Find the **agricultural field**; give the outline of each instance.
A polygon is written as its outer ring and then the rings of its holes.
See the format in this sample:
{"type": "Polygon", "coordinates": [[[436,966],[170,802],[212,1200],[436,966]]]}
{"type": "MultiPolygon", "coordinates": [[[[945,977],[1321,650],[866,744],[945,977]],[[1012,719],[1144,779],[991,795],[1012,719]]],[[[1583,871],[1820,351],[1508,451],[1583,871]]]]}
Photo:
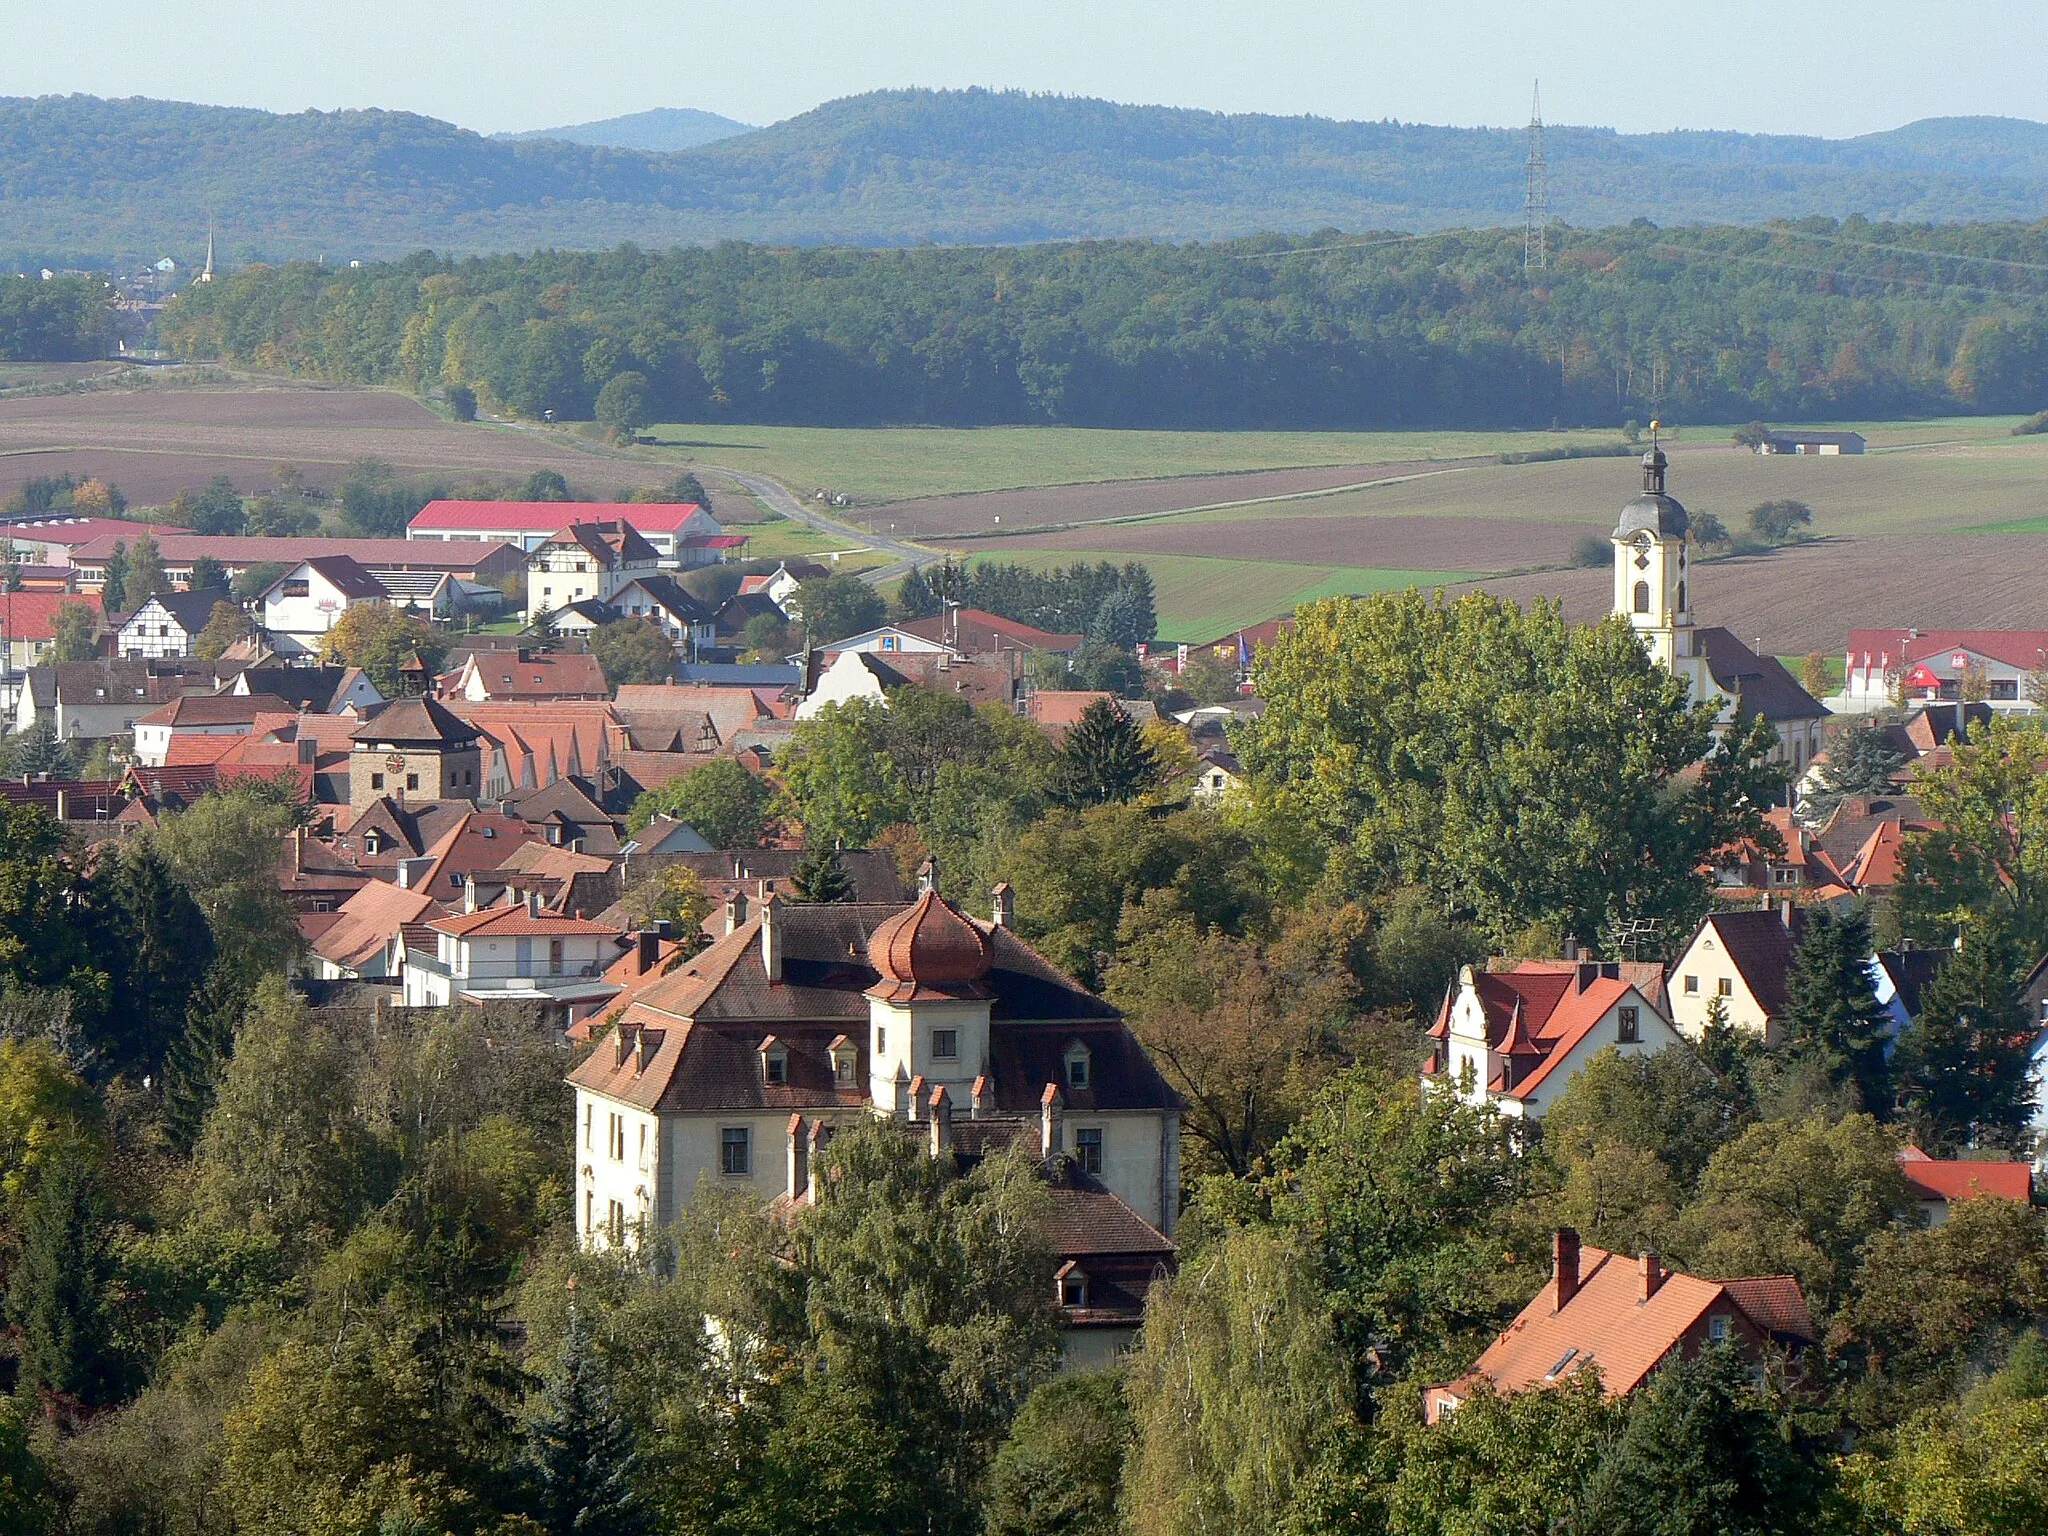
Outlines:
{"type": "Polygon", "coordinates": [[[1614,430],[1462,432],[1175,432],[1046,427],[929,428],[823,428],[664,423],[645,430],[642,438],[686,461],[767,474],[803,496],[820,487],[852,496],[865,508],[929,497],[1108,481],[1153,480],[1263,470],[1464,459],[1569,446],[1594,447],[1617,441],[1614,430]]]}
{"type": "Polygon", "coordinates": [[[590,495],[609,497],[622,487],[661,484],[673,469],[584,447],[572,436],[445,420],[405,394],[268,382],[256,387],[156,387],[0,398],[0,500],[29,478],[67,473],[111,480],[138,506],[165,504],[177,490],[225,473],[246,493],[269,486],[279,461],[297,465],[309,485],[330,489],[354,459],[373,456],[390,462],[401,474],[443,473],[455,479],[522,478],[535,469],[552,468],[590,495]]]}

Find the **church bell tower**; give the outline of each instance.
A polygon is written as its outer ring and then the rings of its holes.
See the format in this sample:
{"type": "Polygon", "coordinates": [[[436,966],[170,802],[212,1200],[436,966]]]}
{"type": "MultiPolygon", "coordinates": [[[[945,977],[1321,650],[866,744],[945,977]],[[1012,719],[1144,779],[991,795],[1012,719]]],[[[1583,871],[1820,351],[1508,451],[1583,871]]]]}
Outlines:
{"type": "Polygon", "coordinates": [[[1666,492],[1668,460],[1657,441],[1657,423],[1652,423],[1652,446],[1642,459],[1643,489],[1623,510],[1611,538],[1615,553],[1614,609],[1627,618],[1652,658],[1689,683],[1694,703],[1714,698],[1718,691],[1708,676],[1705,658],[1699,648],[1688,597],[1689,517],[1684,507],[1666,492]]]}

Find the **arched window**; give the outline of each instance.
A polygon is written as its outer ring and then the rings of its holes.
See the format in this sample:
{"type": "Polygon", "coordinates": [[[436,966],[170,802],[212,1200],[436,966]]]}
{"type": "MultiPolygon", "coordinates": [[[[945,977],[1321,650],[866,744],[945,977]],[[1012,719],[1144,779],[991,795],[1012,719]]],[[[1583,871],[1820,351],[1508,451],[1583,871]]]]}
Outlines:
{"type": "Polygon", "coordinates": [[[1644,614],[1650,613],[1650,587],[1646,581],[1640,581],[1635,584],[1633,608],[1635,613],[1644,614]]]}
{"type": "Polygon", "coordinates": [[[1681,580],[1677,585],[1676,592],[1676,604],[1679,611],[1684,611],[1686,607],[1685,584],[1681,580]]]}

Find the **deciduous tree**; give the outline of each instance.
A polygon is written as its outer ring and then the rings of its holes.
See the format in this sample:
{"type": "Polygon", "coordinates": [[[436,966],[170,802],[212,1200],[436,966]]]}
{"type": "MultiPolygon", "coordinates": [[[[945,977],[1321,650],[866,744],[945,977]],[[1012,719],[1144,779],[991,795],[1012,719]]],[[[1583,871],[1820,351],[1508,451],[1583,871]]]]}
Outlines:
{"type": "Polygon", "coordinates": [[[758,846],[765,831],[774,791],[766,782],[733,759],[717,758],[653,791],[646,792],[635,802],[628,825],[635,834],[657,815],[670,816],[689,825],[717,849],[740,849],[758,846]]]}
{"type": "Polygon", "coordinates": [[[53,643],[53,658],[60,662],[90,661],[94,653],[94,634],[98,627],[98,617],[90,606],[81,602],[59,603],[52,621],[53,643]]]}
{"type": "Polygon", "coordinates": [[[653,684],[668,681],[676,675],[676,654],[671,642],[656,624],[644,619],[628,618],[597,626],[589,637],[590,652],[597,657],[608,685],[615,690],[623,684],[653,684]]]}

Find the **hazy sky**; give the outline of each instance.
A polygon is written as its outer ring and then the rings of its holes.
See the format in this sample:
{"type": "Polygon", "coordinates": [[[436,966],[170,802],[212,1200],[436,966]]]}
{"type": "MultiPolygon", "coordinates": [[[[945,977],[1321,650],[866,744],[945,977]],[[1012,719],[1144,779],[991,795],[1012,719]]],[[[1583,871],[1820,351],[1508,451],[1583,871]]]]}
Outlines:
{"type": "Polygon", "coordinates": [[[1541,76],[1547,119],[1639,131],[1679,126],[1848,135],[1948,113],[2048,118],[2048,49],[2039,0],[1835,0],[1667,0],[1663,5],[1560,0],[1263,0],[1014,0],[998,6],[969,0],[611,0],[346,0],[309,6],[297,0],[99,0],[92,4],[0,0],[0,94],[134,94],[289,110],[375,105],[419,111],[484,131],[558,125],[660,106],[694,106],[765,124],[834,97],[886,86],[1006,86],[1216,109],[1465,124],[1524,122],[1531,78],[1541,76]]]}

